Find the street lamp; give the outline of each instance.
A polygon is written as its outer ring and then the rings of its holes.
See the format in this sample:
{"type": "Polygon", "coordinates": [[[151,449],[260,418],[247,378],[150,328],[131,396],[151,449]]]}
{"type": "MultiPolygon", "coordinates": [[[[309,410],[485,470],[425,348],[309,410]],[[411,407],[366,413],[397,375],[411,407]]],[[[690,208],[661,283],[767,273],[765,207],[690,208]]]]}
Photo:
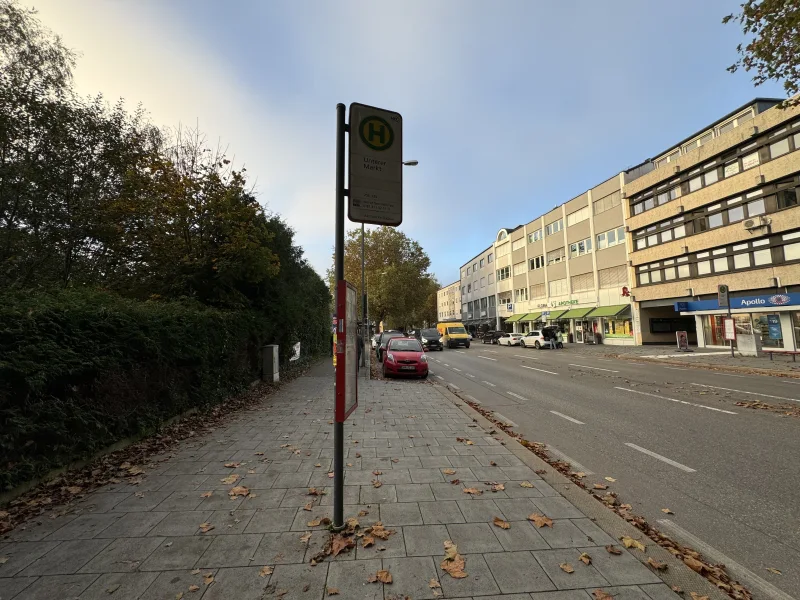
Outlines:
{"type": "MultiPolygon", "coordinates": [[[[366,343],[369,333],[368,318],[367,301],[365,281],[365,225],[362,221],[361,234],[361,284],[362,306],[362,321],[365,331],[363,343],[366,343]]],[[[366,378],[370,379],[369,351],[362,354],[365,358],[366,378]]],[[[418,160],[409,160],[402,163],[405,166],[418,166],[418,160]]]]}

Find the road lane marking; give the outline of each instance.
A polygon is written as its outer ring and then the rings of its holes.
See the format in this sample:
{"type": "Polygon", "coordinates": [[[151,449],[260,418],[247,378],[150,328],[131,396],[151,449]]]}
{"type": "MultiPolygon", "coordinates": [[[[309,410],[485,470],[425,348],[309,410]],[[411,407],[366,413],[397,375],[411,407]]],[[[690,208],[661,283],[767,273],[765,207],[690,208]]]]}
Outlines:
{"type": "Polygon", "coordinates": [[[467,376],[471,378],[475,378],[475,375],[468,373],[466,373],[466,377],[467,376]]]}
{"type": "Polygon", "coordinates": [[[625,445],[668,464],[689,473],[697,472],[696,470],[654,452],[632,443],[625,443],[625,445]]]}
{"type": "Polygon", "coordinates": [[[482,403],[478,400],[478,399],[471,395],[465,394],[465,397],[475,403],[480,404],[482,403]]]}
{"type": "Polygon", "coordinates": [[[498,351],[490,350],[484,350],[487,352],[491,353],[495,353],[495,354],[499,353],[498,351]]]}
{"type": "Polygon", "coordinates": [[[496,385],[490,382],[484,380],[482,383],[486,384],[492,387],[496,387],[496,385]]]}
{"type": "Polygon", "coordinates": [[[449,367],[450,365],[445,363],[444,365],[445,367],[449,367]]]}
{"type": "Polygon", "coordinates": [[[695,383],[691,383],[691,385],[696,386],[707,388],[716,389],[758,396],[787,401],[800,402],[798,399],[788,398],[765,394],[734,389],[695,383]]]}
{"type": "Polygon", "coordinates": [[[443,381],[444,381],[444,378],[442,376],[436,375],[437,378],[443,381]]]}
{"type": "Polygon", "coordinates": [[[739,414],[735,412],[694,403],[686,401],[658,395],[654,394],[630,389],[622,387],[614,387],[617,389],[634,393],[666,400],[709,410],[734,415],[739,414]]]}
{"type": "Polygon", "coordinates": [[[516,354],[512,356],[519,357],[525,359],[539,360],[539,358],[532,357],[530,356],[520,355],[516,355],[516,354]]]}
{"type": "Polygon", "coordinates": [[[798,385],[800,385],[800,381],[793,381],[787,380],[784,378],[778,378],[777,381],[784,383],[798,385]]]}
{"type": "Polygon", "coordinates": [[[452,388],[456,390],[460,390],[460,388],[454,384],[452,383],[448,383],[447,386],[452,388]]]}
{"type": "Polygon", "coordinates": [[[517,394],[510,391],[507,391],[507,395],[508,394],[511,396],[524,401],[529,401],[528,399],[522,396],[517,394]]]}
{"type": "Polygon", "coordinates": [[[519,365],[523,368],[527,368],[526,369],[538,371],[550,374],[557,375],[558,375],[558,373],[549,371],[542,369],[527,366],[523,365],[519,365]]]}
{"type": "MultiPolygon", "coordinates": [[[[605,359],[600,358],[596,359],[596,360],[604,362],[616,362],[616,361],[609,359],[605,359]]],[[[583,357],[587,358],[591,358],[592,357],[586,356],[583,357]]]]}
{"type": "Polygon", "coordinates": [[[691,369],[672,367],[668,367],[666,366],[662,368],[673,370],[688,371],[691,369]]]}
{"type": "Polygon", "coordinates": [[[483,356],[479,355],[478,356],[478,357],[486,360],[493,361],[497,362],[497,359],[483,356]]]}
{"type": "Polygon", "coordinates": [[[721,552],[698,538],[669,519],[661,519],[656,521],[661,529],[665,530],[671,537],[688,546],[698,551],[715,564],[725,564],[726,568],[734,578],[740,581],[753,591],[755,596],[772,600],[793,600],[791,596],[774,586],[721,552]]]}
{"type": "Polygon", "coordinates": [[[571,417],[559,412],[550,410],[550,412],[560,417],[572,422],[580,425],[584,425],[585,423],[571,417]]]}
{"type": "Polygon", "coordinates": [[[618,373],[619,371],[602,368],[588,366],[569,363],[569,366],[598,370],[615,373],[618,373]]]}
{"type": "Polygon", "coordinates": [[[453,370],[457,372],[461,372],[461,369],[460,369],[453,367],[453,370]]]}
{"type": "Polygon", "coordinates": [[[465,353],[465,351],[456,350],[457,353],[465,353]]]}
{"type": "Polygon", "coordinates": [[[560,460],[568,463],[572,466],[574,471],[585,473],[587,476],[595,473],[562,452],[556,449],[548,444],[546,450],[550,455],[554,456],[560,460]]]}
{"type": "Polygon", "coordinates": [[[494,417],[503,422],[506,426],[511,427],[517,427],[517,424],[512,421],[503,415],[497,412],[493,411],[493,413],[494,417]]]}

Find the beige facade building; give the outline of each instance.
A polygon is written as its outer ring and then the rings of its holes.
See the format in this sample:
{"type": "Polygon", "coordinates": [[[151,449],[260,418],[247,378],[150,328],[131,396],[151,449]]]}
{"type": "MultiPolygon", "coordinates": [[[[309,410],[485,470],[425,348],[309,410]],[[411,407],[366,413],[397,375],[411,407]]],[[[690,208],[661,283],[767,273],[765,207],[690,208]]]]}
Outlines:
{"type": "Polygon", "coordinates": [[[676,331],[687,331],[691,341],[702,347],[725,347],[724,320],[728,310],[717,303],[718,285],[729,285],[731,310],[736,332],[760,334],[763,346],[776,350],[797,350],[800,337],[800,208],[797,201],[800,184],[800,108],[778,109],[776,99],[756,99],[662,153],[659,157],[636,168],[638,177],[624,185],[624,204],[630,240],[630,273],[634,303],[634,332],[637,343],[675,343],[676,331]]]}
{"type": "Polygon", "coordinates": [[[496,297],[494,247],[492,244],[460,267],[460,285],[461,319],[465,326],[472,332],[495,327],[497,311],[496,306],[496,297]]]}
{"type": "Polygon", "coordinates": [[[437,292],[437,313],[439,322],[450,321],[459,321],[461,316],[460,311],[460,281],[457,281],[441,288],[437,292]]]}

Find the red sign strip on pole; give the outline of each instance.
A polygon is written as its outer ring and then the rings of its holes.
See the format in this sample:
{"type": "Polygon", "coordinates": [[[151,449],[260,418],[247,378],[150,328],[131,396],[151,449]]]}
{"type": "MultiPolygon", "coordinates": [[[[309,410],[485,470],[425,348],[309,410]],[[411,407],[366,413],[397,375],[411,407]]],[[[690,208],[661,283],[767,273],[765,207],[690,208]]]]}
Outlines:
{"type": "Polygon", "coordinates": [[[336,304],[337,308],[336,359],[335,388],[335,418],[336,422],[344,422],[351,413],[357,408],[358,402],[357,387],[358,383],[357,328],[357,314],[356,287],[344,280],[339,280],[337,284],[336,304]]]}

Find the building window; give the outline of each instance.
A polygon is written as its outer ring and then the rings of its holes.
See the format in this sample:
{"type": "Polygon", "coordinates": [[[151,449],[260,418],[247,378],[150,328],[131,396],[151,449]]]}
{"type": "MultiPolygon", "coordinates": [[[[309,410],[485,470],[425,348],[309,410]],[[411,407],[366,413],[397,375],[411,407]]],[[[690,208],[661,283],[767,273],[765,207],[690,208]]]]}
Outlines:
{"type": "Polygon", "coordinates": [[[623,265],[618,266],[605,269],[598,269],[598,276],[599,286],[601,289],[618,288],[628,285],[628,279],[627,268],[623,265]]]}
{"type": "Polygon", "coordinates": [[[488,305],[490,308],[494,308],[495,306],[495,296],[493,295],[488,297],[488,305]]]}
{"type": "Polygon", "coordinates": [[[738,206],[739,207],[734,207],[728,210],[728,217],[729,223],[732,223],[740,221],[744,219],[744,207],[738,206]]]}
{"type": "Polygon", "coordinates": [[[480,260],[480,267],[481,269],[484,268],[485,264],[485,260],[486,259],[482,258],[480,260]]]}
{"type": "Polygon", "coordinates": [[[524,274],[526,271],[526,266],[524,260],[523,262],[517,263],[513,265],[513,275],[517,276],[520,275],[524,274]]]}
{"type": "Polygon", "coordinates": [[[708,223],[708,227],[711,229],[722,226],[723,224],[723,217],[721,212],[715,214],[709,215],[707,219],[708,223]]]}
{"type": "Polygon", "coordinates": [[[496,250],[497,256],[500,257],[505,256],[509,254],[511,250],[511,247],[509,243],[506,243],[501,246],[498,246],[496,250]]]}
{"type": "Polygon", "coordinates": [[[493,261],[493,253],[490,253],[487,257],[487,263],[492,263],[493,261]]]}
{"type": "Polygon", "coordinates": [[[482,288],[486,287],[486,277],[482,277],[480,280],[480,287],[482,288]]]}
{"type": "Polygon", "coordinates": [[[717,273],[724,272],[729,270],[727,257],[720,257],[722,258],[717,258],[713,260],[713,264],[714,272],[717,273]]]}
{"type": "Polygon", "coordinates": [[[512,251],[515,251],[520,249],[524,247],[525,243],[525,239],[524,238],[520,238],[520,239],[512,241],[512,251]]]}
{"type": "Polygon", "coordinates": [[[471,271],[470,269],[472,268],[468,267],[467,266],[466,273],[467,276],[470,275],[471,271]]]}
{"type": "Polygon", "coordinates": [[[737,174],[741,171],[738,159],[733,161],[725,164],[723,172],[724,177],[727,178],[737,174]]]}
{"type": "Polygon", "coordinates": [[[567,215],[566,219],[567,223],[567,227],[572,226],[589,218],[589,208],[590,207],[586,206],[567,215]]]}
{"type": "Polygon", "coordinates": [[[592,273],[582,274],[571,277],[571,289],[573,293],[592,290],[594,289],[594,277],[592,273]]]}
{"type": "Polygon", "coordinates": [[[568,294],[567,281],[566,277],[563,279],[554,280],[549,282],[549,296],[562,296],[568,294]]]}
{"type": "Polygon", "coordinates": [[[546,225],[545,230],[545,235],[549,236],[558,232],[563,229],[563,219],[560,219],[550,224],[546,225]]]}
{"type": "Polygon", "coordinates": [[[771,250],[768,247],[767,249],[757,250],[753,252],[753,258],[755,266],[761,266],[765,265],[772,264],[771,250]]]}
{"type": "Polygon", "coordinates": [[[490,285],[494,283],[494,274],[492,273],[491,272],[488,276],[488,284],[490,285]]]}
{"type": "Polygon", "coordinates": [[[479,263],[475,262],[472,266],[473,273],[476,273],[478,268],[477,264],[479,263]]]}
{"type": "Polygon", "coordinates": [[[551,251],[547,253],[547,264],[552,264],[560,262],[565,259],[565,251],[564,247],[562,247],[551,251]]]}
{"type": "Polygon", "coordinates": [[[485,297],[481,299],[480,300],[480,308],[485,310],[486,308],[487,310],[487,302],[488,302],[486,297],[485,297]]]}
{"type": "Polygon", "coordinates": [[[698,261],[697,266],[698,275],[703,275],[711,273],[711,265],[710,261],[707,260],[703,261],[698,261]]]}
{"type": "Polygon", "coordinates": [[[591,252],[592,247],[591,238],[586,239],[570,244],[570,258],[575,258],[591,252]]]}
{"type": "Polygon", "coordinates": [[[472,289],[472,285],[470,284],[468,284],[467,287],[467,293],[471,293],[472,289]]]}
{"type": "Polygon", "coordinates": [[[613,193],[593,202],[593,211],[595,215],[602,213],[621,204],[621,191],[615,191],[613,193]]]}
{"type": "Polygon", "coordinates": [[[529,259],[529,266],[530,270],[534,270],[539,269],[545,266],[545,261],[543,255],[539,256],[529,259]]]}
{"type": "Polygon", "coordinates": [[[790,152],[789,142],[789,138],[785,138],[769,146],[770,157],[774,159],[790,152]]]}
{"type": "Polygon", "coordinates": [[[751,267],[750,254],[748,253],[744,253],[742,254],[737,254],[733,256],[734,262],[734,269],[742,269],[751,267]]]}
{"type": "Polygon", "coordinates": [[[598,250],[624,243],[625,240],[624,227],[619,227],[602,233],[601,233],[596,236],[597,242],[597,248],[598,250]]]}
{"type": "Polygon", "coordinates": [[[510,268],[511,267],[507,266],[497,270],[497,281],[502,281],[509,278],[511,276],[510,273],[510,268]]]}
{"type": "Polygon", "coordinates": [[[540,283],[542,284],[537,284],[530,286],[530,298],[533,299],[542,298],[546,296],[546,292],[545,283],[540,283]]]}
{"type": "Polygon", "coordinates": [[[498,234],[497,239],[498,242],[506,239],[507,237],[507,233],[505,230],[501,230],[498,234]]]}
{"type": "Polygon", "coordinates": [[[798,205],[797,191],[796,187],[791,189],[788,189],[779,191],[777,195],[777,206],[779,210],[790,207],[798,205]]]}
{"type": "Polygon", "coordinates": [[[541,229],[537,229],[537,230],[533,232],[528,234],[528,243],[533,243],[533,242],[541,240],[543,238],[542,231],[541,229]]]}
{"type": "Polygon", "coordinates": [[[754,152],[750,154],[742,157],[742,169],[747,170],[756,166],[760,164],[759,156],[759,152],[754,152]]]}
{"type": "Polygon", "coordinates": [[[514,294],[515,302],[528,301],[528,289],[526,288],[514,289],[514,294]]]}

